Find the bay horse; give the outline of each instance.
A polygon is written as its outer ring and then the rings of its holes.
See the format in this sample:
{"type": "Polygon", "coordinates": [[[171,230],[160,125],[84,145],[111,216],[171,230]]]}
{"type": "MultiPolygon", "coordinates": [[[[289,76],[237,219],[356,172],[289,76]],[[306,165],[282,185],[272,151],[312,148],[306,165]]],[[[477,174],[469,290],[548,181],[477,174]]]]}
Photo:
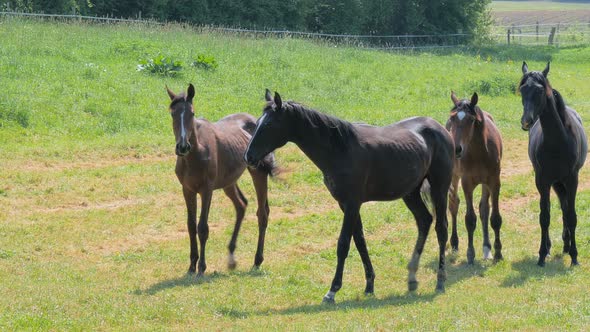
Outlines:
{"type": "Polygon", "coordinates": [[[253,180],[258,206],[257,212],[259,233],[258,242],[253,268],[258,268],[263,261],[264,242],[269,213],[267,193],[268,176],[274,174],[277,170],[273,153],[266,155],[256,165],[248,167],[242,158],[256,125],[256,120],[253,116],[243,113],[229,115],[214,123],[201,118],[195,118],[193,106],[195,90],[191,83],[185,93],[176,94],[166,87],[171,102],[169,108],[172,117],[173,129],[176,141],[175,152],[177,156],[175,172],[182,188],[187,210],[187,221],[190,244],[190,262],[188,273],[195,273],[198,260],[198,275],[202,275],[206,269],[205,249],[209,231],[208,217],[213,191],[221,188],[233,204],[236,212],[236,220],[229,246],[228,268],[232,269],[236,267],[234,252],[238,235],[248,202],[236,183],[247,167],[253,180]],[[196,222],[197,203],[196,197],[198,193],[201,198],[201,211],[198,226],[196,222]],[[196,234],[200,241],[200,261],[197,247],[196,234]]]}
{"type": "Polygon", "coordinates": [[[452,232],[450,240],[453,251],[458,251],[457,220],[459,198],[457,192],[460,179],[466,202],[465,224],[468,232],[468,241],[467,258],[468,264],[473,264],[475,256],[475,250],[473,244],[473,236],[476,226],[476,216],[473,206],[473,191],[481,183],[482,193],[479,208],[483,234],[483,259],[491,259],[491,246],[489,237],[488,220],[490,213],[490,196],[492,201],[491,224],[495,234],[494,249],[494,260],[502,260],[500,233],[502,219],[499,211],[500,175],[502,152],[502,139],[499,131],[495,125],[492,116],[478,107],[478,96],[475,92],[470,99],[458,99],[454,92],[451,92],[451,99],[454,105],[451,111],[446,126],[454,140],[456,158],[453,177],[449,195],[449,208],[452,219],[452,232]]]}
{"type": "Polygon", "coordinates": [[[409,266],[408,289],[413,292],[417,287],[416,271],[433,218],[420,193],[428,192],[436,212],[436,230],[439,247],[439,259],[436,290],[443,291],[446,278],[445,265],[445,247],[448,239],[446,207],[448,190],[451,182],[453,163],[453,142],[447,130],[433,119],[422,117],[411,118],[383,127],[377,127],[364,124],[354,124],[319,112],[292,101],[283,102],[278,92],[272,97],[268,89],[265,96],[267,101],[244,157],[249,165],[255,165],[266,155],[290,141],[295,143],[323,173],[324,183],[344,214],[337,250],[337,265],[331,288],[323,298],[324,303],[334,303],[335,294],[341,288],[344,263],[349,251],[352,236],[364,266],[366,282],[365,294],[373,294],[375,275],[365,241],[360,213],[361,204],[368,201],[388,201],[402,198],[416,220],[419,234],[409,266]]]}
{"type": "Polygon", "coordinates": [[[529,142],[528,153],[535,172],[535,183],[540,196],[540,212],[541,240],[538,265],[544,267],[546,256],[550,255],[551,241],[549,236],[550,214],[550,189],[553,188],[559,199],[563,217],[563,225],[562,238],[564,242],[563,253],[569,253],[571,260],[571,266],[578,265],[575,233],[577,222],[575,203],[578,181],[578,174],[585,161],[587,153],[587,138],[580,117],[576,111],[566,106],[563,98],[557,90],[553,89],[547,77],[550,69],[550,62],[543,71],[529,71],[527,63],[523,61],[522,70],[523,75],[519,85],[523,106],[523,114],[521,120],[522,129],[529,132],[529,142]]]}

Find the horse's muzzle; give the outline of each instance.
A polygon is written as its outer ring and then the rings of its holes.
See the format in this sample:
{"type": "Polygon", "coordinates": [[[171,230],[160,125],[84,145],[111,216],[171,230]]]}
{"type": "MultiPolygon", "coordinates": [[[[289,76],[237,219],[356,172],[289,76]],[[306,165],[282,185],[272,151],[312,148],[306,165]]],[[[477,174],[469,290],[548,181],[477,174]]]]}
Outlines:
{"type": "Polygon", "coordinates": [[[530,124],[528,122],[525,122],[521,123],[521,129],[524,131],[528,131],[530,128],[530,124]]]}
{"type": "Polygon", "coordinates": [[[178,143],[176,146],[175,152],[177,156],[186,156],[189,152],[191,148],[191,144],[189,143],[178,143]]]}

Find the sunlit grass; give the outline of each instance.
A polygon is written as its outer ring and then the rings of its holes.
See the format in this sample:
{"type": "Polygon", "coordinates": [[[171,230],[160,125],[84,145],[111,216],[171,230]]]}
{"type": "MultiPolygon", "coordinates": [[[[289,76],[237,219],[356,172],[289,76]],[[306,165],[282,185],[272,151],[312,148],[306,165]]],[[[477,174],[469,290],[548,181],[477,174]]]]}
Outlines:
{"type": "Polygon", "coordinates": [[[583,169],[578,200],[578,246],[582,266],[571,270],[568,257],[561,257],[561,218],[556,198],[552,202],[553,254],[544,270],[535,266],[540,234],[537,196],[526,151],[527,134],[520,130],[521,99],[512,89],[520,77],[521,60],[528,60],[530,69],[543,69],[546,60],[553,60],[550,79],[585,119],[589,118],[589,48],[554,49],[542,48],[467,50],[449,54],[389,53],[339,47],[295,39],[252,39],[220,34],[201,34],[176,26],[159,27],[70,24],[4,19],[0,26],[0,184],[0,328],[8,330],[187,330],[287,330],[403,330],[534,330],[583,329],[590,324],[590,304],[586,295],[589,281],[590,241],[589,170],[583,169]],[[207,274],[201,278],[185,275],[189,260],[184,203],[174,172],[173,140],[165,84],[178,92],[192,82],[197,87],[196,112],[212,121],[234,112],[260,113],[265,88],[344,119],[382,125],[415,115],[429,115],[444,123],[451,107],[450,90],[465,98],[487,81],[493,89],[480,94],[480,106],[493,115],[505,139],[502,196],[504,261],[497,264],[481,261],[481,225],[476,230],[476,265],[466,266],[466,236],[461,205],[459,222],[460,252],[450,256],[446,294],[435,294],[437,249],[434,230],[430,234],[418,273],[420,284],[417,294],[406,294],[407,265],[417,234],[414,220],[401,201],[365,204],[361,210],[370,253],[377,273],[375,297],[364,297],[364,272],[356,249],[352,249],[344,271],[344,288],[337,294],[337,306],[320,305],[321,297],[329,288],[336,262],[336,243],[343,215],[323,185],[321,174],[292,143],[277,152],[277,160],[287,171],[270,184],[270,217],[264,262],[260,271],[251,271],[257,239],[254,189],[247,174],[238,182],[250,202],[237,248],[238,270],[232,273],[226,269],[227,248],[235,216],[230,201],[220,192],[215,193],[211,211],[207,274]],[[176,78],[153,76],[135,70],[140,59],[162,53],[187,62],[199,53],[213,54],[220,67],[209,71],[188,67],[176,78]]]}

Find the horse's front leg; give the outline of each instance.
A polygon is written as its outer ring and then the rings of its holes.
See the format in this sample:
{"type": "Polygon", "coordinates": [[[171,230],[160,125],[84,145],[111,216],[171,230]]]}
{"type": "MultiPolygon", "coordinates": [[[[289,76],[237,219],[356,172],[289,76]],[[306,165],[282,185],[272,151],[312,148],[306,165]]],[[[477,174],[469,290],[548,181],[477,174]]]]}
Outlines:
{"type": "Polygon", "coordinates": [[[374,283],[375,275],[374,271],[369,255],[366,243],[364,236],[362,222],[361,218],[359,213],[358,217],[358,221],[355,225],[353,232],[353,238],[357,249],[362,260],[365,272],[366,283],[365,294],[370,295],[374,293],[374,283]]]}
{"type": "Polygon", "coordinates": [[[539,219],[541,230],[541,240],[539,252],[539,256],[538,265],[542,267],[545,265],[545,261],[546,257],[550,254],[550,250],[551,244],[549,236],[550,214],[550,186],[542,184],[537,180],[537,188],[540,195],[540,210],[539,219]]]}
{"type": "Polygon", "coordinates": [[[462,181],[462,185],[464,193],[466,205],[465,223],[468,235],[468,246],[466,255],[468,264],[474,264],[475,253],[474,244],[473,245],[474,232],[476,228],[476,222],[477,218],[473,206],[473,190],[475,186],[469,181],[462,181]]]}
{"type": "Polygon", "coordinates": [[[213,190],[209,189],[201,193],[201,197],[202,205],[201,212],[197,229],[200,245],[200,259],[198,262],[198,275],[203,275],[206,269],[206,265],[205,248],[209,233],[208,220],[209,209],[210,207],[212,195],[213,190]]]}
{"type": "Polygon", "coordinates": [[[337,265],[335,275],[333,279],[331,287],[323,299],[324,303],[335,303],[335,295],[342,285],[342,279],[344,264],[350,249],[350,242],[355,224],[358,219],[360,207],[358,204],[342,204],[341,207],[343,209],[344,215],[341,231],[338,241],[337,252],[337,265]]]}
{"type": "Polygon", "coordinates": [[[196,194],[185,187],[183,187],[183,193],[187,209],[187,222],[190,244],[190,263],[188,271],[191,274],[196,272],[196,266],[199,256],[197,246],[197,241],[196,237],[197,233],[196,214],[197,205],[196,200],[196,194]]]}
{"type": "Polygon", "coordinates": [[[500,182],[498,178],[498,182],[491,186],[492,214],[491,212],[491,225],[493,230],[495,234],[494,249],[494,260],[499,260],[503,259],[502,250],[502,245],[500,237],[500,231],[502,224],[502,218],[500,214],[499,208],[499,204],[500,182]]]}

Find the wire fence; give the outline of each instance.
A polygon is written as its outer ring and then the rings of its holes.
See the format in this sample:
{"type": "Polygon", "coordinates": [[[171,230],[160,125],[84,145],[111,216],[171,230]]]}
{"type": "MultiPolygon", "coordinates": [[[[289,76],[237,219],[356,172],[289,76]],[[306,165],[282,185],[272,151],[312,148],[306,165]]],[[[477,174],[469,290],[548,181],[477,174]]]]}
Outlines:
{"type": "MultiPolygon", "coordinates": [[[[437,34],[375,35],[334,34],[305,32],[282,30],[259,30],[205,26],[192,26],[192,28],[200,32],[217,32],[255,38],[266,38],[270,37],[283,38],[298,38],[318,40],[339,45],[351,46],[382,50],[401,50],[444,49],[464,47],[468,46],[475,36],[463,33],[449,34],[437,34]]],[[[538,23],[525,25],[497,25],[492,27],[489,39],[496,44],[517,45],[549,45],[560,46],[586,44],[590,44],[590,24],[567,23],[547,24],[538,23]]],[[[169,24],[153,20],[86,16],[72,14],[68,15],[14,12],[0,12],[0,17],[27,17],[65,21],[82,21],[108,24],[113,23],[123,23],[153,25],[164,25],[169,24]]]]}

